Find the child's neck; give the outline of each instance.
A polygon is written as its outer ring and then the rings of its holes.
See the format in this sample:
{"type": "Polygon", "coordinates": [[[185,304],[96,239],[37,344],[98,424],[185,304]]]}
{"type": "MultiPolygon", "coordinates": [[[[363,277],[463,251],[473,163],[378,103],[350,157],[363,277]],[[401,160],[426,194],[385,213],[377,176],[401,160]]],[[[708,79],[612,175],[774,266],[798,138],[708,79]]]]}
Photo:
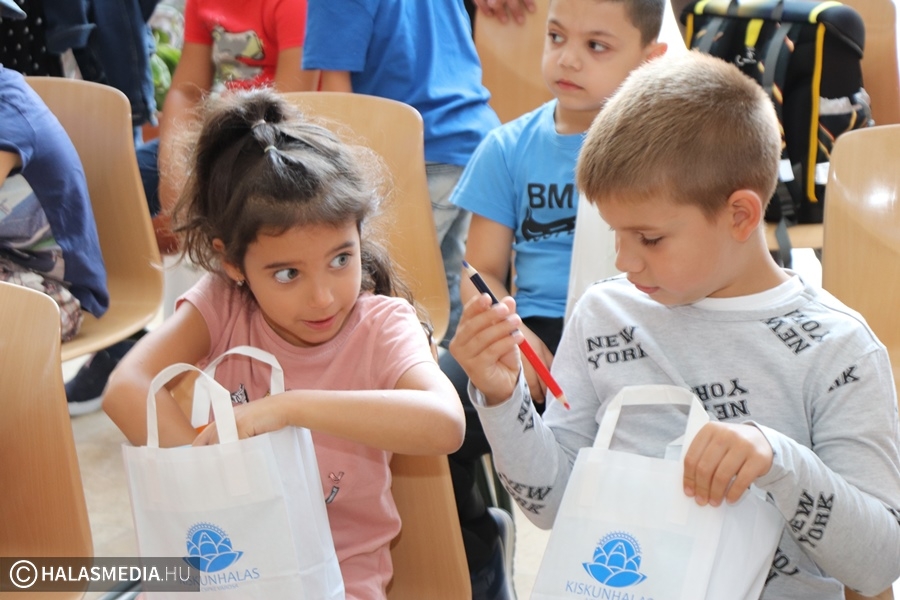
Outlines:
{"type": "Polygon", "coordinates": [[[764,258],[750,264],[744,269],[739,271],[732,283],[724,293],[720,291],[711,295],[711,297],[734,297],[747,296],[768,291],[777,287],[791,278],[791,274],[782,268],[767,254],[764,258]]]}
{"type": "Polygon", "coordinates": [[[561,135],[568,135],[581,134],[587,131],[597,114],[599,114],[599,110],[587,110],[581,111],[565,109],[557,102],[554,113],[554,119],[556,132],[561,135]]]}

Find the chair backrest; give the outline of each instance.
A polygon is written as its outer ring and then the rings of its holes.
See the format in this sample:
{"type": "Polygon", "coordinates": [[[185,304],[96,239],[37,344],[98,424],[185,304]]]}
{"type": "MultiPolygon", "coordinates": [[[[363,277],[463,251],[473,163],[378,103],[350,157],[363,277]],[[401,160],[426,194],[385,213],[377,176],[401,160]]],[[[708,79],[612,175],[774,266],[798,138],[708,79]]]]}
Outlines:
{"type": "Polygon", "coordinates": [[[41,97],[63,126],[73,143],[83,164],[107,273],[110,304],[108,311],[98,319],[86,313],[80,334],[62,346],[62,361],[104,348],[138,331],[154,318],[161,308],[163,296],[163,270],[136,161],[130,105],[125,95],[115,88],[91,82],[55,77],[27,77],[26,81],[41,97]]]}
{"type": "Polygon", "coordinates": [[[900,125],[885,125],[850,132],[839,137],[832,152],[830,173],[826,189],[823,258],[823,287],[847,305],[861,313],[876,334],[887,347],[892,360],[895,382],[900,378],[900,313],[897,308],[900,297],[900,169],[900,125]]]}
{"type": "Polygon", "coordinates": [[[393,480],[392,493],[402,520],[402,531],[392,544],[392,557],[395,577],[388,592],[388,600],[457,600],[472,597],[469,575],[447,458],[443,456],[422,456],[394,455],[391,465],[393,480]]]}
{"type": "MultiPolygon", "coordinates": [[[[0,520],[0,557],[93,557],[93,543],[65,393],[60,358],[60,324],[58,307],[49,296],[17,285],[0,282],[0,364],[3,372],[0,382],[0,486],[2,493],[3,516],[0,520]]],[[[26,600],[36,594],[3,592],[3,598],[26,600]]],[[[79,599],[84,592],[72,592],[51,597],[79,599]]]]}
{"type": "Polygon", "coordinates": [[[842,0],[842,2],[856,10],[862,18],[865,26],[865,48],[862,62],[863,84],[871,99],[872,113],[876,125],[883,125],[900,123],[900,67],[898,67],[897,10],[893,0],[842,0]]]}
{"type": "Polygon", "coordinates": [[[535,13],[527,13],[523,25],[513,22],[501,23],[498,19],[477,14],[474,35],[475,46],[481,62],[483,74],[482,79],[484,85],[491,93],[490,104],[503,124],[536,108],[553,97],[541,75],[541,60],[547,28],[547,19],[549,0],[537,0],[535,13]]]}
{"type": "Polygon", "coordinates": [[[434,328],[435,341],[441,341],[449,322],[449,295],[433,218],[425,171],[423,123],[420,114],[409,105],[391,100],[367,95],[337,92],[285,92],[284,97],[340,136],[345,141],[370,147],[382,158],[390,180],[387,189],[388,195],[381,218],[382,228],[393,261],[400,266],[416,300],[427,312],[434,328]]]}

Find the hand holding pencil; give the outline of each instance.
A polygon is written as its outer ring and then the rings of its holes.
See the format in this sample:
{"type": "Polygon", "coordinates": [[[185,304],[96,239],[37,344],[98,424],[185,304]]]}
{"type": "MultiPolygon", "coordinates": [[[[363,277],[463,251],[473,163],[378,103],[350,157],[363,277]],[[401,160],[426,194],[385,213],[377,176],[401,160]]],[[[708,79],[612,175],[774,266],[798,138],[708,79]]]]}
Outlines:
{"type": "Polygon", "coordinates": [[[549,393],[568,409],[569,405],[562,391],[546,366],[520,330],[521,320],[514,312],[514,302],[510,299],[498,300],[474,268],[464,262],[464,269],[477,290],[491,299],[489,307],[480,295],[478,300],[467,303],[456,335],[451,343],[450,350],[478,389],[482,391],[490,404],[501,401],[511,395],[519,370],[519,362],[515,357],[514,346],[518,345],[519,349],[549,393]]]}

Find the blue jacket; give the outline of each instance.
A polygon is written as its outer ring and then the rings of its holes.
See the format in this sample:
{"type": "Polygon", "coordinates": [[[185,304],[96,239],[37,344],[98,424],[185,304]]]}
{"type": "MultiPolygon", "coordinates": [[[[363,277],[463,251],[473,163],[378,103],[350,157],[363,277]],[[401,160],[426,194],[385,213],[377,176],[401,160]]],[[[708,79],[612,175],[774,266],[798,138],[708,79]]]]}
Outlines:
{"type": "Polygon", "coordinates": [[[154,121],[156,109],[152,76],[148,59],[154,48],[154,41],[147,22],[159,0],[44,0],[43,6],[46,23],[47,50],[59,55],[71,47],[84,79],[113,86],[125,93],[131,103],[134,126],[154,121]]]}

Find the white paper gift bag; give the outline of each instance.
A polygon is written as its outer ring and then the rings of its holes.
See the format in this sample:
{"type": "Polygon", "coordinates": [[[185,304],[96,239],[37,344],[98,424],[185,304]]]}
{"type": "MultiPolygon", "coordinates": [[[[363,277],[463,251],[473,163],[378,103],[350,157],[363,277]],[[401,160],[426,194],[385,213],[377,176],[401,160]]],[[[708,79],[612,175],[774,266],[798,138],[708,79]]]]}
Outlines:
{"type": "MultiPolygon", "coordinates": [[[[211,377],[220,357],[203,372],[189,364],[174,364],[155,376],[148,397],[148,444],[143,447],[123,446],[139,552],[142,557],[182,557],[196,579],[187,583],[200,588],[199,598],[329,600],[344,599],[343,583],[330,529],[313,445],[309,430],[291,427],[239,441],[229,392],[211,377]],[[189,370],[200,373],[194,388],[195,418],[207,422],[210,404],[216,421],[220,444],[202,447],[159,448],[155,394],[171,379],[189,370]]],[[[272,366],[271,389],[273,394],[284,391],[283,372],[274,356],[256,348],[238,347],[225,354],[243,353],[272,366]]],[[[182,593],[151,592],[148,597],[182,599],[182,593]]]]}
{"type": "Polygon", "coordinates": [[[760,595],[784,525],[783,517],[758,488],[752,487],[737,503],[718,507],[699,506],[683,493],[683,456],[697,432],[709,419],[699,400],[689,390],[675,386],[654,385],[625,387],[611,402],[601,422],[594,447],[580,449],[570,477],[533,587],[532,600],[607,598],[626,600],[756,600],[760,595]],[[689,407],[685,434],[674,459],[653,458],[608,449],[623,405],[681,404],[689,407]]]}

